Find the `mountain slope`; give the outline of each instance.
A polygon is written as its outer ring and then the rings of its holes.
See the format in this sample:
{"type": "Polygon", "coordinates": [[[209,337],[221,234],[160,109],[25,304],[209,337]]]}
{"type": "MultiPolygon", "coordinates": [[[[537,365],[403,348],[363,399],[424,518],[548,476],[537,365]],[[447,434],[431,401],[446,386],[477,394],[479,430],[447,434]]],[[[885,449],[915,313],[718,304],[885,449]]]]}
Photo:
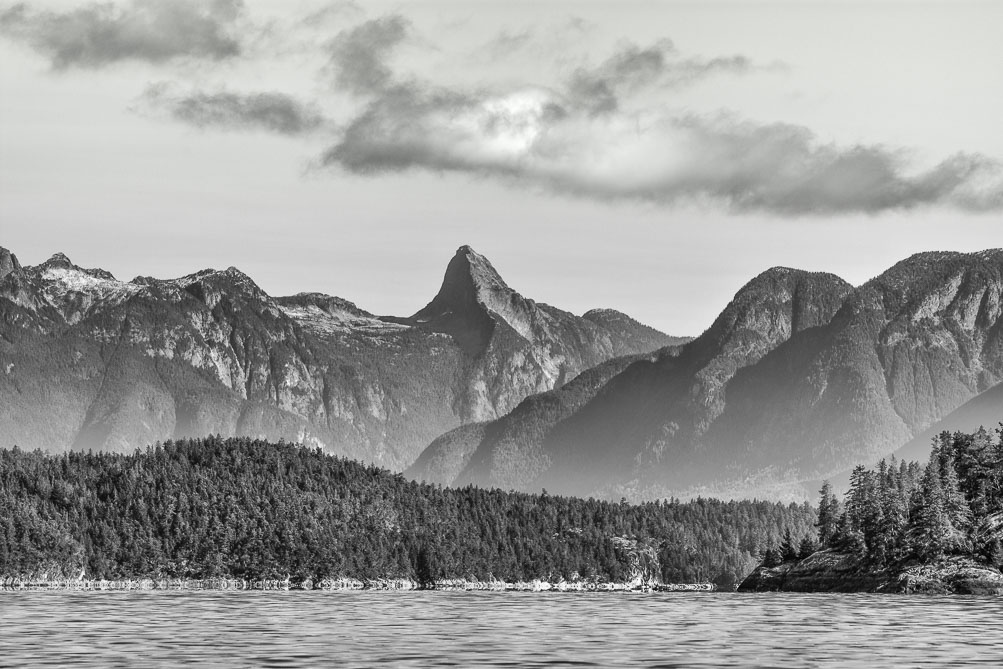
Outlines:
{"type": "MultiPolygon", "coordinates": [[[[929,253],[912,256],[856,289],[837,277],[782,268],[768,270],[745,285],[706,332],[680,349],[668,349],[635,361],[600,384],[581,405],[548,422],[540,434],[518,426],[518,412],[480,428],[478,449],[467,443],[460,450],[469,461],[448,470],[459,471],[455,483],[473,482],[582,495],[652,497],[669,495],[804,496],[803,486],[893,451],[961,405],[1003,380],[1003,249],[977,253],[929,253]],[[519,434],[518,447],[498,445],[497,433],[519,434]]],[[[971,408],[990,414],[1003,408],[993,390],[971,408]]],[[[533,426],[540,421],[531,414],[523,419],[533,426]]],[[[529,397],[524,406],[545,400],[529,397]]]]}
{"type": "Polygon", "coordinates": [[[1003,382],[978,395],[915,436],[908,442],[896,450],[892,455],[901,460],[913,460],[922,461],[928,454],[933,438],[943,432],[959,432],[974,433],[981,427],[990,432],[999,427],[1003,417],[1003,382]]]}
{"type": "Polygon", "coordinates": [[[972,254],[932,253],[914,255],[857,289],[827,327],[793,340],[736,380],[729,392],[729,412],[709,436],[721,449],[738,442],[747,446],[746,465],[765,466],[779,459],[805,478],[818,478],[890,452],[951,411],[1003,379],[1003,324],[1000,305],[1003,294],[1003,249],[972,254]]]}
{"type": "Polygon", "coordinates": [[[405,474],[415,479],[445,485],[474,485],[525,490],[533,489],[533,483],[550,465],[550,456],[541,448],[545,437],[563,420],[579,409],[598,392],[604,383],[641,356],[625,356],[608,361],[584,372],[560,388],[530,396],[505,416],[493,421],[462,426],[443,435],[430,444],[405,474]]]}
{"type": "Polygon", "coordinates": [[[725,411],[727,387],[738,371],[757,362],[765,355],[795,334],[825,323],[837,310],[852,287],[834,275],[804,272],[785,268],[774,268],[759,275],[743,287],[706,332],[673,355],[664,350],[655,359],[636,362],[614,378],[594,398],[549,437],[545,446],[552,455],[555,465],[537,482],[551,489],[593,493],[614,482],[626,482],[657,471],[650,481],[676,485],[675,467],[684,462],[701,463],[703,459],[699,444],[709,427],[725,411]]]}
{"type": "Polygon", "coordinates": [[[598,316],[596,310],[581,317],[524,297],[509,287],[488,260],[467,246],[462,246],[449,263],[439,292],[429,304],[410,318],[392,320],[426,330],[448,334],[460,346],[469,361],[465,374],[465,384],[458,398],[458,411],[465,421],[486,421],[505,415],[526,396],[559,387],[585,370],[614,357],[647,352],[680,340],[659,333],[626,317],[598,316]]]}
{"type": "MultiPolygon", "coordinates": [[[[703,486],[719,493],[752,494],[773,482],[797,482],[817,479],[898,447],[917,432],[1003,378],[1003,325],[1000,318],[1003,263],[1003,250],[971,254],[934,253],[914,255],[858,289],[800,290],[807,302],[816,304],[805,321],[791,316],[790,338],[785,338],[787,320],[750,319],[750,332],[737,341],[759,341],[758,359],[747,358],[729,380],[703,370],[731,370],[734,356],[724,356],[724,362],[707,365],[694,374],[678,365],[689,357],[686,350],[672,366],[630,379],[630,369],[610,382],[609,387],[577,418],[579,429],[557,445],[580,455],[586,435],[596,434],[597,423],[610,424],[608,406],[612,400],[637,399],[638,391],[654,400],[649,401],[650,415],[659,417],[661,426],[637,416],[602,435],[602,449],[630,453],[638,464],[629,473],[621,468],[621,482],[635,480],[635,485],[690,490],[703,486]],[[678,395],[687,389],[693,402],[687,411],[679,411],[678,395]],[[699,383],[706,378],[722,379],[717,386],[699,383]]],[[[728,340],[710,336],[714,329],[729,333],[727,317],[689,347],[729,348],[728,340]]]]}
{"type": "MultiPolygon", "coordinates": [[[[485,277],[486,259],[464,246],[450,264],[445,283],[481,290],[470,303],[450,302],[457,323],[480,322],[486,333],[473,348],[463,330],[435,318],[379,318],[344,299],[315,293],[273,298],[238,269],[205,270],[169,281],[145,277],[122,282],[104,270],[80,268],[60,253],[40,265],[23,267],[11,252],[0,248],[0,445],[61,451],[69,448],[127,450],[175,436],[243,435],[301,442],[389,467],[406,468],[431,439],[463,423],[504,414],[530,393],[551,389],[589,367],[621,353],[643,352],[662,343],[641,325],[636,336],[528,300],[506,286],[496,272],[485,277]],[[487,295],[487,279],[502,287],[487,295]],[[520,335],[512,326],[529,323],[520,335]],[[501,298],[515,306],[507,312],[501,298]]],[[[449,295],[447,290],[431,304],[442,304],[449,295]]]]}

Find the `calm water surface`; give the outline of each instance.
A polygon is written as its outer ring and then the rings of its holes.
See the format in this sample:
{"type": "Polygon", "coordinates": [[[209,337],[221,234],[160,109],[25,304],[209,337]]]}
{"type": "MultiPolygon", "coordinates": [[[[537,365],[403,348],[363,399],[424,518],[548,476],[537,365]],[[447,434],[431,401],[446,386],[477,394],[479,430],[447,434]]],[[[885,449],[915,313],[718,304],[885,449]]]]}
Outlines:
{"type": "Polygon", "coordinates": [[[1003,667],[1003,598],[703,593],[651,593],[277,592],[0,592],[0,666],[165,667],[189,664],[276,667],[319,666],[468,666],[519,667],[583,666],[678,667],[953,667],[970,666],[1003,667]]]}

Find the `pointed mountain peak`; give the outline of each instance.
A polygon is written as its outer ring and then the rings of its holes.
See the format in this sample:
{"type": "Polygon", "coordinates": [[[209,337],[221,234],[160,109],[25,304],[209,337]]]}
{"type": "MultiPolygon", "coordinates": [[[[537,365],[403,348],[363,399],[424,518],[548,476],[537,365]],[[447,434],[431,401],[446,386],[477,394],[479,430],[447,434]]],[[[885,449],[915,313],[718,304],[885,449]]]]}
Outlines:
{"type": "Polygon", "coordinates": [[[6,248],[0,246],[0,279],[1,279],[11,272],[21,269],[21,266],[16,256],[6,248]]]}
{"type": "Polygon", "coordinates": [[[39,266],[46,269],[53,268],[74,269],[76,268],[68,256],[61,252],[57,252],[39,266]]]}
{"type": "Polygon", "coordinates": [[[410,318],[401,321],[450,334],[468,354],[475,355],[485,348],[493,332],[499,315],[521,333],[524,329],[520,319],[513,314],[513,305],[528,303],[508,286],[487,258],[475,251],[469,246],[464,245],[458,249],[448,264],[439,291],[429,304],[410,318]]]}
{"type": "Polygon", "coordinates": [[[427,306],[412,317],[419,322],[425,322],[450,314],[484,310],[490,307],[496,295],[500,293],[507,296],[514,294],[488,259],[475,251],[469,246],[464,245],[458,249],[447,266],[441,286],[436,296],[427,306]]]}
{"type": "Polygon", "coordinates": [[[448,265],[444,279],[443,288],[449,283],[470,282],[478,289],[501,290],[507,291],[511,290],[491,263],[486,257],[478,253],[471,246],[465,245],[458,249],[448,265]]]}

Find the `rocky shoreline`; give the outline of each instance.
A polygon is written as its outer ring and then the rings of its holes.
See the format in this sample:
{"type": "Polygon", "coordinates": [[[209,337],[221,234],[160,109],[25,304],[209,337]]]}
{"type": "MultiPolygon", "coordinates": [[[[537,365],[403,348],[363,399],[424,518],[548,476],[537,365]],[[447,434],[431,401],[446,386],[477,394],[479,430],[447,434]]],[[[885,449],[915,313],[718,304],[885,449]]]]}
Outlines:
{"type": "Polygon", "coordinates": [[[446,579],[438,581],[431,587],[425,587],[411,579],[375,579],[363,580],[352,578],[325,579],[320,581],[254,580],[226,578],[192,579],[164,578],[148,578],[115,580],[93,579],[56,579],[5,577],[0,579],[0,591],[148,591],[159,590],[182,591],[273,591],[306,590],[340,591],[353,590],[402,591],[420,590],[463,591],[578,592],[713,592],[717,588],[711,583],[677,584],[612,583],[593,581],[563,581],[552,582],[539,580],[510,582],[497,580],[487,581],[471,581],[463,579],[446,579]]]}
{"type": "Polygon", "coordinates": [[[738,592],[806,592],[936,594],[1003,595],[1003,573],[966,557],[948,557],[932,563],[908,562],[881,569],[872,568],[854,556],[829,549],[817,552],[802,560],[783,563],[775,567],[758,566],[739,586],[738,592]]]}

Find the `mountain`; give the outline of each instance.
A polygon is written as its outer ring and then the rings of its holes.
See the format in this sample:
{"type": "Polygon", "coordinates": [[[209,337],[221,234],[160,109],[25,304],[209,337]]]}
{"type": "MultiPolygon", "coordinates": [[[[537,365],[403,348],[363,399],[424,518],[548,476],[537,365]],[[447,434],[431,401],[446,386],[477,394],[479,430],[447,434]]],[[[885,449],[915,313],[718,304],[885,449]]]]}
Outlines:
{"type": "Polygon", "coordinates": [[[496,420],[465,425],[444,434],[429,445],[405,474],[415,479],[445,485],[464,485],[469,484],[507,489],[529,489],[536,477],[550,465],[550,458],[542,449],[543,440],[553,426],[579,409],[598,392],[604,383],[641,356],[625,356],[608,361],[586,371],[562,387],[526,398],[510,413],[496,420]]]}
{"type": "Polygon", "coordinates": [[[449,335],[457,344],[470,362],[458,400],[459,413],[468,421],[490,420],[504,415],[528,395],[559,387],[585,370],[614,357],[649,351],[688,339],[665,336],[613,310],[593,310],[580,317],[524,297],[510,288],[487,259],[466,246],[459,248],[448,264],[440,290],[430,303],[410,318],[392,320],[406,325],[449,335]]]}
{"type": "Polygon", "coordinates": [[[105,270],[80,268],[61,253],[36,266],[22,266],[11,252],[0,248],[0,447],[129,451],[160,439],[215,434],[285,439],[399,469],[409,466],[429,440],[461,424],[503,416],[529,394],[549,390],[612,357],[647,352],[675,341],[621,315],[603,320],[578,316],[529,300],[507,286],[485,257],[463,246],[449,263],[441,290],[427,307],[409,318],[379,317],[342,298],[315,293],[273,298],[239,269],[205,270],[175,279],[140,277],[123,282],[105,270]]]}
{"type": "Polygon", "coordinates": [[[972,433],[983,427],[989,433],[998,428],[1003,420],[1003,382],[978,395],[926,429],[895,451],[893,455],[900,460],[923,461],[927,458],[933,438],[943,432],[959,432],[972,433]]]}
{"type": "Polygon", "coordinates": [[[668,495],[805,496],[801,485],[893,451],[931,424],[1003,380],[1003,325],[1001,321],[1003,249],[971,254],[929,253],[913,256],[856,289],[834,275],[773,267],[745,285],[707,331],[690,343],[635,360],[600,385],[579,407],[555,415],[517,450],[492,434],[512,432],[515,416],[483,425],[478,450],[460,449],[469,459],[461,468],[439,465],[439,472],[457,472],[454,483],[472,482],[580,495],[651,497],[668,495]]]}
{"type": "Polygon", "coordinates": [[[979,253],[922,253],[906,259],[854,291],[827,327],[793,339],[739,378],[730,390],[730,412],[709,437],[721,445],[741,443],[748,446],[744,466],[763,467],[780,460],[798,477],[818,478],[889,453],[969,400],[1003,380],[1003,248],[979,253]]]}

